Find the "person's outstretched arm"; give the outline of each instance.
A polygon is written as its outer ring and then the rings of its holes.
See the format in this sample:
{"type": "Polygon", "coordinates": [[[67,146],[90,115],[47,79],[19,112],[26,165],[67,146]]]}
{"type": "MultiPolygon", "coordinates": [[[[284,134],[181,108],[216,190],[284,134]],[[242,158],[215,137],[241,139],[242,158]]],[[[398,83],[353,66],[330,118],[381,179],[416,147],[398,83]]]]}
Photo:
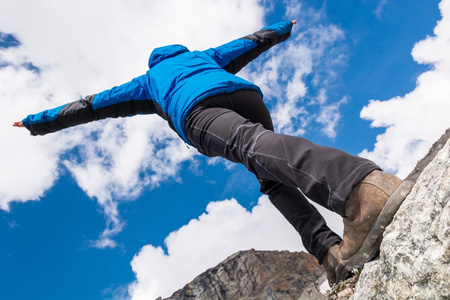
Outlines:
{"type": "Polygon", "coordinates": [[[102,92],[98,94],[85,97],[85,98],[51,109],[43,111],[39,113],[29,115],[21,121],[14,122],[13,127],[25,127],[30,131],[31,135],[43,135],[61,130],[70,127],[91,122],[97,120],[108,118],[126,117],[138,114],[146,114],[158,112],[157,104],[151,100],[135,79],[127,83],[102,92]]]}
{"type": "Polygon", "coordinates": [[[254,33],[227,43],[218,47],[209,49],[205,51],[207,53],[225,70],[233,74],[235,74],[250,62],[269,49],[273,46],[286,40],[290,37],[291,32],[293,25],[297,24],[296,20],[292,21],[288,21],[280,22],[264,28],[254,33]]]}

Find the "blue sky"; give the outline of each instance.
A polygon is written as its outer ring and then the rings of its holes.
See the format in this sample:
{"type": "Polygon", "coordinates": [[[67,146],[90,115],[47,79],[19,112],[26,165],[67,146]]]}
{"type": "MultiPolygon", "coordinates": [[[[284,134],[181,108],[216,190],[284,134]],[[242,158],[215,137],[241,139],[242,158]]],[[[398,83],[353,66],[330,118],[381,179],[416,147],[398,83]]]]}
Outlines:
{"type": "MultiPolygon", "coordinates": [[[[305,137],[317,143],[342,149],[372,159],[386,169],[404,178],[436,139],[449,127],[450,93],[450,0],[402,1],[382,0],[334,1],[258,1],[164,0],[60,1],[0,0],[0,120],[2,127],[0,198],[0,298],[6,299],[155,299],[159,296],[168,296],[206,269],[215,265],[236,251],[250,248],[294,251],[303,249],[297,234],[259,191],[257,181],[241,166],[203,157],[185,146],[159,117],[142,116],[93,123],[44,137],[30,137],[26,131],[12,128],[10,124],[28,114],[59,105],[122,83],[145,72],[151,48],[180,42],[192,49],[203,49],[221,44],[281,20],[299,19],[289,40],[265,53],[239,74],[261,86],[278,131],[305,137]]],[[[324,212],[331,227],[341,234],[341,220],[332,213],[324,212]]]]}

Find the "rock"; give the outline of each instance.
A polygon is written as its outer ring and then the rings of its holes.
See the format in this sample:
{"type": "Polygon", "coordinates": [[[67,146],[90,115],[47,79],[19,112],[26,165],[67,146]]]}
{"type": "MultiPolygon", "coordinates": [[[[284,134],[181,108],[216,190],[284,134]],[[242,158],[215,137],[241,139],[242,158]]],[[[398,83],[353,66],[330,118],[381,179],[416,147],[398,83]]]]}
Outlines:
{"type": "Polygon", "coordinates": [[[413,170],[405,179],[411,182],[416,182],[421,173],[424,169],[434,158],[437,154],[444,146],[450,138],[450,128],[446,130],[446,131],[440,138],[440,139],[433,144],[428,153],[425,157],[418,162],[413,170]]]}
{"type": "Polygon", "coordinates": [[[253,250],[241,251],[231,256],[217,266],[206,271],[184,287],[165,300],[204,299],[212,300],[217,299],[225,299],[229,300],[238,299],[244,300],[259,299],[284,299],[288,300],[309,299],[326,299],[318,291],[318,286],[325,280],[323,267],[318,265],[317,259],[307,253],[299,252],[277,251],[257,251],[253,250]]]}
{"type": "Polygon", "coordinates": [[[324,274],[321,278],[316,281],[315,286],[314,288],[310,288],[304,289],[299,299],[297,300],[325,300],[328,298],[321,293],[317,287],[317,283],[324,283],[322,282],[326,281],[326,274],[324,274]]]}
{"type": "MultiPolygon", "coordinates": [[[[448,137],[445,145],[428,165],[421,172],[411,193],[406,199],[395,216],[393,221],[386,229],[380,249],[380,256],[378,260],[366,264],[361,274],[352,299],[450,299],[450,175],[450,141],[448,137]]],[[[421,167],[419,163],[417,170],[421,167]]]]}

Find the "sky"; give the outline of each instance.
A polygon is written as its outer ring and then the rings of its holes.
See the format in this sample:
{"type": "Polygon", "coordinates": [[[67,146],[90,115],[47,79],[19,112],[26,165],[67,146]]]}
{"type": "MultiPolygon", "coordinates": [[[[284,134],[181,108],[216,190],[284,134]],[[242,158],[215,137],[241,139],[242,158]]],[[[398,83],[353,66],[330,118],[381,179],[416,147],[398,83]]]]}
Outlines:
{"type": "MultiPolygon", "coordinates": [[[[169,296],[208,268],[213,267],[237,251],[251,249],[304,251],[298,235],[264,195],[260,194],[257,180],[243,167],[218,158],[205,158],[186,145],[156,116],[141,116],[95,122],[41,137],[31,137],[25,129],[12,128],[11,124],[29,114],[60,105],[123,83],[146,72],[148,57],[153,48],[175,43],[199,50],[217,46],[282,20],[298,20],[290,39],[265,53],[237,74],[261,86],[277,132],[305,137],[313,142],[372,159],[387,171],[406,177],[417,162],[450,125],[450,0],[406,1],[378,0],[306,1],[240,0],[76,0],[0,0],[0,166],[0,299],[152,299],[169,296]]],[[[321,209],[331,228],[341,235],[343,221],[335,214],[321,209]]]]}

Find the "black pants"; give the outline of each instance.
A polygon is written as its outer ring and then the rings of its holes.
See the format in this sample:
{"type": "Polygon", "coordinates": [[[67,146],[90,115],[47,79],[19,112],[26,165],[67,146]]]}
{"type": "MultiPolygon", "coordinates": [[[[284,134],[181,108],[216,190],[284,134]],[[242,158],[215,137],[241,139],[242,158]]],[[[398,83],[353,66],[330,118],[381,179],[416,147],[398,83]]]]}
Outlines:
{"type": "Polygon", "coordinates": [[[299,190],[316,203],[335,212],[344,217],[345,202],[354,187],[369,173],[379,167],[371,161],[351,155],[339,150],[314,144],[303,138],[275,133],[269,111],[257,92],[249,90],[240,90],[233,93],[215,96],[203,101],[194,108],[187,117],[186,127],[187,137],[200,153],[211,157],[220,156],[231,161],[244,164],[249,171],[255,174],[261,185],[261,192],[268,195],[270,200],[299,233],[306,250],[317,257],[320,263],[330,247],[340,241],[340,237],[329,229],[320,213],[308,201],[299,190]]]}

